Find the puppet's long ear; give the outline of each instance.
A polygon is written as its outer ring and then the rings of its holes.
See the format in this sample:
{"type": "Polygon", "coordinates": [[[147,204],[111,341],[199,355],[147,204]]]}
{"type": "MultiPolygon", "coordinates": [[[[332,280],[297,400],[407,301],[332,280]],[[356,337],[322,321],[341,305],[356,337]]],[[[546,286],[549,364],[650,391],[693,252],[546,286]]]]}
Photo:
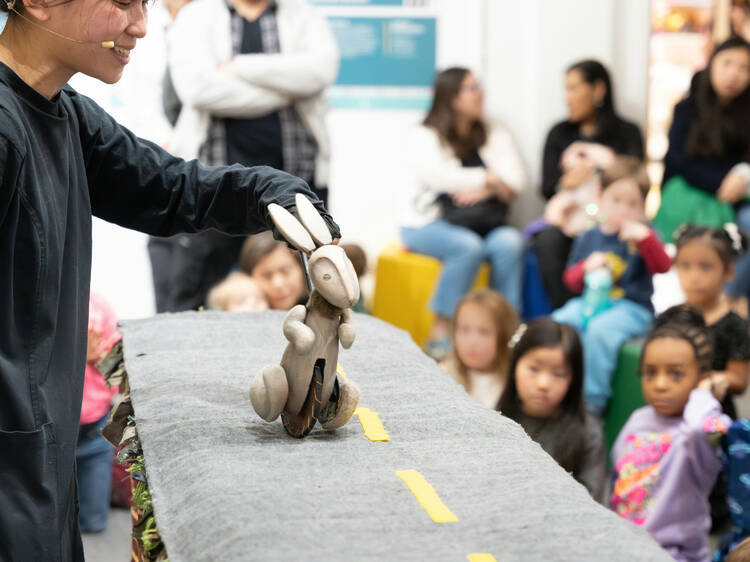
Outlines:
{"type": "Polygon", "coordinates": [[[269,214],[279,232],[283,235],[286,240],[300,251],[310,254],[315,250],[316,246],[310,235],[303,225],[288,211],[284,208],[277,204],[271,203],[268,207],[269,214]]]}
{"type": "Polygon", "coordinates": [[[296,209],[302,224],[307,230],[318,245],[327,245],[332,243],[332,237],[327,225],[317,210],[307,197],[298,192],[295,197],[296,209]]]}

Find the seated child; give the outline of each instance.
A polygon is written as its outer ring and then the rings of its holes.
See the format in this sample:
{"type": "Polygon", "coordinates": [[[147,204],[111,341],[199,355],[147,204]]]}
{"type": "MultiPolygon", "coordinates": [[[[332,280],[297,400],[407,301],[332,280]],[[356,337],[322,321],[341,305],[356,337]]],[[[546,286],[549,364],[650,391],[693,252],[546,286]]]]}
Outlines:
{"type": "Polygon", "coordinates": [[[687,303],[694,306],[701,312],[714,341],[711,379],[713,393],[722,404],[723,411],[733,419],[737,417],[732,396],[743,393],[748,383],[748,369],[750,365],[750,334],[747,321],[731,310],[731,302],[723,290],[734,274],[734,260],[741,255],[746,247],[746,240],[734,224],[728,224],[722,229],[688,225],[679,229],[674,235],[677,248],[675,265],[687,303]]]}
{"type": "Polygon", "coordinates": [[[730,422],[711,392],[711,338],[699,311],[687,304],[670,308],[658,317],[644,344],[640,368],[643,394],[648,405],[633,412],[620,433],[612,449],[613,487],[611,506],[616,513],[642,527],[678,561],[709,561],[710,557],[707,541],[710,524],[708,495],[722,466],[717,444],[730,422]]]}
{"type": "Polygon", "coordinates": [[[488,289],[481,289],[472,292],[460,300],[454,317],[452,338],[453,350],[448,358],[441,361],[440,366],[463,386],[467,393],[482,405],[492,409],[496,407],[504,386],[508,365],[508,342],[518,326],[519,320],[515,311],[505,298],[495,291],[488,289]]]}
{"type": "Polygon", "coordinates": [[[581,293],[592,273],[604,274],[611,280],[612,288],[606,301],[593,308],[588,296],[574,298],[552,314],[554,320],[573,325],[582,336],[585,369],[584,392],[587,407],[594,414],[601,415],[606,407],[611,393],[611,381],[620,347],[627,340],[646,332],[652,319],[653,309],[650,300],[653,292],[652,275],[668,271],[671,263],[654,231],[644,223],[644,200],[650,185],[644,167],[634,158],[619,157],[601,176],[601,191],[598,201],[598,224],[577,238],[572,248],[564,278],[565,283],[572,292],[581,293]]]}
{"type": "MultiPolygon", "coordinates": [[[[747,321],[731,310],[731,303],[723,288],[734,276],[734,261],[743,251],[746,246],[746,240],[735,224],[728,223],[720,229],[689,225],[682,226],[674,235],[677,251],[675,265],[687,303],[696,307],[703,316],[713,340],[713,354],[711,380],[711,388],[714,395],[721,403],[723,412],[733,419],[737,417],[733,396],[743,393],[747,385],[750,360],[750,334],[747,321]]],[[[725,477],[721,473],[710,496],[712,523],[712,532],[717,532],[729,522],[730,513],[727,506],[725,477]]]]}
{"type": "Polygon", "coordinates": [[[268,304],[263,293],[251,276],[240,271],[236,271],[229,274],[225,279],[210,290],[206,300],[207,308],[221,310],[232,312],[253,312],[268,309],[268,304]]]}
{"type": "Polygon", "coordinates": [[[603,434],[599,420],[586,412],[582,396],[583,376],[583,356],[578,335],[572,327],[544,318],[530,323],[526,329],[522,326],[511,341],[512,349],[509,368],[509,376],[498,405],[502,414],[518,422],[535,441],[567,471],[588,489],[594,499],[601,502],[605,478],[605,459],[603,434]]]}
{"type": "Polygon", "coordinates": [[[283,242],[275,240],[271,232],[267,231],[247,238],[242,247],[240,257],[240,271],[253,279],[262,292],[269,307],[274,310],[288,310],[298,304],[306,303],[308,296],[303,265],[298,252],[292,250],[283,242]]]}

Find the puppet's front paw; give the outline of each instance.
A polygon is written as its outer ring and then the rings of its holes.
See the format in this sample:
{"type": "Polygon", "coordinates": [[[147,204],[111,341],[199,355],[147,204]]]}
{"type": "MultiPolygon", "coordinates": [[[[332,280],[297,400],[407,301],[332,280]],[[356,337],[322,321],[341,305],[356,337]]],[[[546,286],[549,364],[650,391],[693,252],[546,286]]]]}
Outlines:
{"type": "Polygon", "coordinates": [[[356,335],[355,328],[350,322],[346,322],[339,325],[338,332],[339,339],[343,348],[345,349],[349,349],[353,343],[356,335]]]}
{"type": "Polygon", "coordinates": [[[259,373],[254,378],[250,387],[250,398],[254,409],[259,416],[266,421],[270,422],[275,420],[281,413],[286,403],[288,395],[288,384],[284,370],[280,365],[268,365],[259,373]]]}
{"type": "Polygon", "coordinates": [[[307,354],[312,348],[315,341],[315,334],[311,328],[304,324],[300,324],[291,331],[291,337],[289,341],[291,342],[296,352],[300,354],[307,354]]]}

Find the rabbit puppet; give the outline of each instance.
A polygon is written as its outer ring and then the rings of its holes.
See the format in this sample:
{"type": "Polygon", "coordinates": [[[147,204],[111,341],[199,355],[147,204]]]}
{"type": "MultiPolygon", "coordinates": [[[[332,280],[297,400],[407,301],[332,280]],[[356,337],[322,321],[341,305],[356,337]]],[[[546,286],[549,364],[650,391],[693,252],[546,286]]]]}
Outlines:
{"type": "Polygon", "coordinates": [[[351,346],[355,337],[355,330],[349,321],[350,307],[358,301],[360,295],[358,280],[352,264],[341,247],[332,244],[331,233],[313,205],[299,193],[295,199],[300,221],[280,205],[272,204],[267,207],[274,223],[283,236],[308,258],[309,276],[314,288],[306,305],[298,305],[289,310],[283,324],[283,334],[289,342],[283,354],[280,365],[267,365],[255,376],[250,387],[250,397],[254,410],[265,421],[271,422],[281,415],[284,427],[290,435],[300,438],[306,436],[319,420],[324,429],[333,429],[343,426],[353,415],[359,400],[359,389],[353,382],[346,380],[337,373],[339,341],[346,350],[351,346]]]}

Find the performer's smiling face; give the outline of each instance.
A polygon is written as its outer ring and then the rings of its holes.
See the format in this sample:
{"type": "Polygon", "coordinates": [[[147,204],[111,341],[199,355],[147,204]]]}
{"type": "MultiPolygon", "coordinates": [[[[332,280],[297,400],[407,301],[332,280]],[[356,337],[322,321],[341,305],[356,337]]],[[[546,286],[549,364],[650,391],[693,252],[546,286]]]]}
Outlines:
{"type": "Polygon", "coordinates": [[[117,82],[130,59],[130,52],[135,48],[137,40],[146,36],[148,13],[148,2],[143,0],[55,0],[45,3],[34,0],[16,0],[16,9],[23,15],[11,14],[30,31],[32,25],[41,32],[34,35],[42,38],[43,44],[37,45],[56,63],[59,70],[70,75],[80,72],[109,83],[117,82]],[[114,48],[104,48],[102,42],[114,42],[114,48]]]}

